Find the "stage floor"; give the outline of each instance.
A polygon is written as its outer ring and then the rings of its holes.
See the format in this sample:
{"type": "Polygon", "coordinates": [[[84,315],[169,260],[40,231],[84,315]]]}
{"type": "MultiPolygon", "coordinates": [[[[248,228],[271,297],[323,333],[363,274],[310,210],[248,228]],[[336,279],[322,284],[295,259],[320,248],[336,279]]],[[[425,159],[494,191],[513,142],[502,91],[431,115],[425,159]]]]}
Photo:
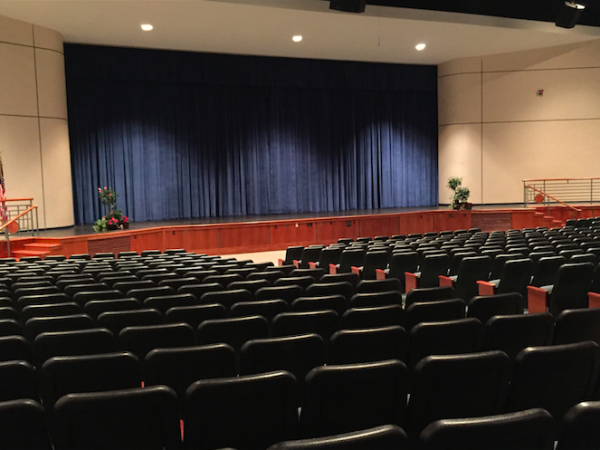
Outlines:
{"type": "MultiPolygon", "coordinates": [[[[407,213],[425,211],[451,211],[448,205],[434,205],[434,206],[379,209],[341,211],[292,214],[241,216],[214,218],[205,218],[159,221],[131,222],[129,230],[140,230],[157,227],[167,227],[201,225],[210,225],[244,223],[253,223],[305,219],[318,219],[332,217],[369,216],[387,214],[407,213]]],[[[40,230],[38,237],[47,237],[58,238],[94,234],[92,224],[86,224],[54,229],[40,230]]],[[[485,205],[473,205],[473,210],[477,211],[490,210],[509,210],[528,209],[519,204],[503,204],[485,205]]]]}

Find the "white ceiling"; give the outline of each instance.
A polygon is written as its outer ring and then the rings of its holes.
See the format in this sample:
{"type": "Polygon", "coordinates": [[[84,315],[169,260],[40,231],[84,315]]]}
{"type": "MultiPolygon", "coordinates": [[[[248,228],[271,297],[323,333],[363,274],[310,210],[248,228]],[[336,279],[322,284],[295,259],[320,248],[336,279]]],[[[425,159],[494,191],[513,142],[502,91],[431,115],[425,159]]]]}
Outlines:
{"type": "Polygon", "coordinates": [[[570,30],[562,29],[548,23],[409,9],[368,6],[364,14],[341,13],[327,9],[330,2],[319,0],[86,0],[0,0],[0,14],[53,29],[63,34],[66,42],[92,44],[257,55],[420,64],[437,64],[460,57],[479,56],[573,43],[600,38],[600,28],[580,26],[570,30]],[[154,24],[154,31],[144,33],[139,27],[143,23],[154,24]],[[426,50],[418,53],[414,48],[420,41],[427,44],[426,50]],[[304,38],[301,43],[292,43],[291,36],[301,34],[304,38]]]}

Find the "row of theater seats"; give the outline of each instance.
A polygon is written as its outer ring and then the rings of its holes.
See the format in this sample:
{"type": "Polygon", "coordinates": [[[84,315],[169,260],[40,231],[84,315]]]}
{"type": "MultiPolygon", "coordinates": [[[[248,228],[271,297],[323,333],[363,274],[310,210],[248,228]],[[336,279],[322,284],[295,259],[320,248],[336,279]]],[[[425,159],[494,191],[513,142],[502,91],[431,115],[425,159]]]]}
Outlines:
{"type": "MultiPolygon", "coordinates": [[[[127,269],[121,267],[121,263],[120,265],[118,261],[109,260],[111,261],[102,261],[100,264],[97,260],[96,262],[93,261],[89,263],[84,263],[78,264],[79,268],[84,271],[87,270],[91,271],[86,273],[92,273],[97,276],[101,274],[105,271],[106,267],[93,267],[86,268],[91,264],[95,265],[98,264],[106,265],[110,266],[113,272],[119,272],[118,274],[114,274],[114,276],[118,277],[123,275],[130,276],[127,274],[120,273],[123,271],[127,270],[127,269]],[[114,270],[117,269],[116,271],[114,270]]],[[[242,430],[240,430],[240,436],[246,436],[243,440],[239,442],[234,445],[232,441],[221,441],[224,442],[229,442],[229,443],[221,445],[220,443],[219,446],[229,445],[232,446],[240,448],[262,448],[262,444],[258,445],[258,444],[254,445],[245,443],[243,442],[256,442],[251,439],[248,436],[252,436],[252,434],[248,435],[244,434],[245,432],[242,430]]],[[[187,266],[180,261],[170,261],[165,264],[169,264],[169,268],[163,267],[163,269],[168,269],[166,270],[170,273],[174,273],[177,277],[181,278],[185,278],[185,272],[179,269],[184,269],[185,270],[187,266]],[[185,267],[178,267],[179,265],[183,265],[185,267]],[[176,273],[177,269],[178,270],[180,270],[181,271],[176,273]],[[173,271],[169,271],[170,268],[173,271]]],[[[89,303],[96,302],[110,302],[119,301],[119,299],[114,300],[99,300],[93,296],[98,295],[103,295],[107,292],[109,291],[105,290],[101,290],[103,291],[93,292],[93,293],[88,291],[88,293],[92,295],[92,299],[90,299],[84,296],[84,300],[81,301],[82,304],[84,304],[84,309],[89,303]]],[[[396,421],[391,423],[400,423],[400,424],[405,426],[405,427],[409,433],[409,437],[410,435],[413,442],[414,441],[418,435],[418,434],[419,433],[415,432],[414,427],[410,425],[412,423],[408,418],[404,420],[399,422],[396,421]]],[[[321,367],[318,369],[325,369],[329,368],[333,369],[337,369],[337,372],[341,373],[343,378],[343,376],[349,376],[351,381],[352,379],[352,374],[349,375],[349,370],[347,369],[351,367],[347,365],[336,365],[332,366],[321,367]]],[[[395,305],[381,306],[379,306],[363,307],[363,309],[371,310],[375,309],[375,310],[384,308],[382,309],[385,311],[385,308],[389,308],[390,310],[385,312],[391,312],[393,310],[395,311],[402,310],[402,308],[399,303],[397,299],[395,305]]],[[[184,440],[184,442],[187,442],[186,447],[187,448],[214,448],[218,444],[213,444],[206,446],[208,447],[203,447],[201,446],[205,444],[200,445],[192,444],[194,438],[193,436],[195,435],[190,436],[189,433],[188,434],[183,436],[188,436],[184,440]]],[[[194,261],[195,260],[195,264],[200,264],[201,260],[203,261],[201,262],[206,262],[207,260],[206,258],[200,257],[193,255],[188,255],[184,256],[180,256],[179,258],[190,258],[187,262],[194,261]]],[[[294,390],[296,399],[296,402],[302,401],[302,396],[298,393],[297,386],[298,384],[303,382],[303,377],[296,377],[296,386],[294,390]]],[[[179,349],[179,355],[175,356],[175,360],[177,360],[182,361],[181,356],[189,351],[195,350],[197,349],[192,347],[189,347],[185,348],[179,349]]],[[[134,268],[132,264],[125,264],[130,266],[128,267],[133,269],[134,270],[128,270],[128,271],[137,275],[140,271],[147,270],[149,270],[146,268],[139,268],[141,267],[134,268]]],[[[206,428],[202,428],[205,429],[210,429],[211,431],[210,435],[213,437],[208,437],[211,439],[220,434],[215,431],[219,429],[211,425],[206,428]]],[[[17,270],[7,270],[8,274],[5,275],[15,275],[14,278],[16,280],[21,280],[21,279],[18,275],[17,277],[17,272],[21,270],[22,266],[17,270]]],[[[182,388],[176,389],[176,391],[179,391],[180,395],[179,394],[180,402],[182,398],[183,398],[181,394],[182,390],[184,393],[186,389],[190,384],[190,383],[184,382],[182,388]]],[[[356,400],[361,404],[364,403],[366,398],[371,398],[372,396],[373,395],[368,393],[363,395],[363,397],[357,396],[360,397],[356,400]],[[359,399],[362,398],[362,400],[359,399]]],[[[340,395],[340,397],[335,399],[334,403],[335,405],[344,404],[344,397],[340,395]]],[[[358,426],[352,428],[356,429],[361,428],[365,428],[368,426],[369,422],[365,420],[365,421],[360,420],[361,424],[360,428],[358,426]]],[[[326,418],[322,420],[323,419],[319,418],[317,425],[323,427],[327,426],[326,422],[326,418]],[[322,421],[325,420],[325,422],[322,421]]],[[[221,380],[226,386],[230,386],[232,385],[231,380],[231,378],[226,378],[221,380]]],[[[312,340],[314,342],[318,342],[320,338],[316,335],[312,335],[312,338],[311,336],[307,336],[308,340],[312,340]]],[[[289,350],[292,348],[288,346],[287,349],[283,354],[290,354],[300,355],[300,352],[293,353],[289,350]]],[[[364,286],[383,286],[386,284],[384,283],[372,283],[370,284],[368,283],[364,286]]],[[[355,387],[361,384],[355,381],[352,383],[352,387],[348,390],[352,391],[357,388],[355,387]]],[[[98,442],[104,443],[99,447],[103,446],[106,447],[106,440],[103,441],[101,436],[97,436],[98,442]]],[[[565,402],[571,403],[574,401],[574,397],[570,397],[569,400],[565,400],[562,396],[561,398],[564,405],[565,402]]],[[[401,362],[397,361],[392,363],[393,366],[402,368],[403,367],[401,362]]],[[[305,417],[315,417],[311,415],[313,414],[309,414],[310,408],[308,408],[308,411],[304,408],[305,414],[304,418],[305,417]]],[[[576,353],[575,349],[571,348],[567,348],[568,352],[572,356],[576,353]]],[[[235,401],[240,401],[240,396],[239,392],[234,394],[233,393],[233,397],[237,400],[235,401]]],[[[410,407],[410,403],[409,405],[409,412],[408,417],[419,417],[418,413],[413,413],[413,416],[411,416],[410,411],[411,411],[410,407]]],[[[415,305],[422,303],[418,301],[416,302],[412,302],[411,297],[409,294],[407,301],[411,300],[410,301],[409,303],[413,303],[415,305]]],[[[128,296],[131,291],[127,291],[124,293],[122,291],[116,290],[120,293],[121,297],[125,295],[126,293],[128,296]]],[[[457,412],[458,416],[463,416],[463,414],[468,415],[473,415],[473,414],[465,412],[457,412]]],[[[74,297],[82,293],[81,291],[76,291],[78,292],[71,292],[71,295],[74,297]]],[[[245,380],[245,378],[251,376],[249,375],[244,375],[241,377],[235,378],[235,380],[239,380],[241,379],[245,380]]],[[[250,270],[246,275],[247,277],[250,276],[258,270],[250,270]]],[[[229,332],[227,332],[219,339],[224,340],[226,340],[228,335],[229,335],[229,332]]],[[[473,357],[485,356],[487,355],[483,354],[473,353],[475,354],[469,356],[473,357]]],[[[510,374],[512,370],[510,366],[510,362],[508,362],[508,376],[510,379],[510,374]]],[[[260,431],[260,432],[256,434],[260,434],[260,436],[265,436],[269,434],[265,431],[265,432],[260,431]]],[[[225,264],[219,264],[219,260],[218,262],[213,264],[211,268],[216,266],[223,265],[227,265],[225,264]]],[[[147,352],[147,349],[146,352],[150,353],[154,352],[159,354],[160,355],[161,350],[152,350],[151,352],[147,352]]],[[[222,393],[220,394],[218,395],[218,399],[216,400],[223,398],[223,394],[221,394],[226,391],[218,391],[222,393]]],[[[300,341],[302,339],[294,338],[290,338],[288,342],[296,340],[296,341],[300,341]]],[[[263,366],[260,370],[256,369],[260,372],[263,372],[268,369],[263,366]]],[[[335,431],[334,430],[333,428],[326,432],[326,434],[331,434],[335,431]]],[[[79,447],[84,447],[86,448],[90,446],[88,445],[84,445],[81,441],[79,447]]],[[[346,423],[346,422],[351,423],[353,422],[349,419],[347,420],[341,420],[341,422],[346,423]]],[[[256,426],[252,426],[253,429],[258,430],[262,430],[262,428],[256,426]]],[[[264,416],[257,415],[260,419],[261,424],[264,419],[264,416]]],[[[79,428],[83,427],[83,429],[90,426],[89,424],[87,425],[82,424],[79,428]]],[[[590,347],[590,343],[586,343],[588,344],[579,344],[582,345],[586,345],[590,348],[586,349],[591,352],[590,347]]],[[[69,408],[74,408],[76,409],[77,407],[72,406],[70,407],[66,407],[65,411],[69,411],[69,408]]],[[[300,424],[300,430],[304,429],[302,423],[307,423],[301,421],[300,424]]],[[[349,283],[350,285],[354,284],[350,281],[343,281],[340,283],[349,283]]],[[[552,350],[561,350],[561,346],[557,346],[552,350]]],[[[82,414],[80,409],[79,412],[75,414],[74,415],[78,417],[82,414]]],[[[590,375],[594,380],[597,379],[597,372],[596,375],[590,375]]],[[[182,414],[186,413],[185,412],[185,405],[183,405],[182,408],[182,414]]],[[[96,410],[98,406],[94,407],[89,407],[88,405],[88,409],[96,410]]],[[[360,283],[356,283],[356,278],[354,276],[355,285],[360,287],[360,283]]],[[[396,297],[394,298],[398,299],[398,291],[396,290],[391,292],[396,292],[396,297]]],[[[175,328],[181,329],[188,328],[184,327],[182,327],[179,325],[175,328]]],[[[444,291],[448,292],[450,290],[448,289],[442,289],[437,291],[444,291]]],[[[88,395],[87,399],[91,401],[91,397],[89,397],[89,394],[80,394],[83,395],[88,395]]],[[[216,381],[209,382],[217,385],[220,384],[216,381]]],[[[420,300],[431,300],[431,297],[426,299],[424,297],[420,300]]],[[[399,370],[401,371],[396,373],[401,373],[402,371],[406,371],[406,368],[402,369],[399,370]]],[[[342,383],[340,382],[334,381],[335,386],[336,385],[342,383]]],[[[8,276],[4,278],[8,278],[12,281],[14,279],[9,276],[8,276]]],[[[361,379],[360,377],[364,377],[366,375],[361,375],[354,375],[357,376],[361,379]]],[[[142,343],[147,340],[147,338],[143,338],[142,340],[141,338],[142,343]]],[[[408,385],[409,381],[408,382],[408,378],[406,378],[405,384],[408,385]]],[[[109,401],[105,399],[111,396],[106,396],[102,397],[106,400],[103,401],[109,401]]],[[[284,278],[280,274],[277,279],[279,279],[284,278]]],[[[415,377],[415,383],[417,383],[419,378],[418,376],[416,379],[415,377]]],[[[374,363],[375,365],[379,364],[382,365],[386,365],[383,363],[374,363]]],[[[157,287],[153,288],[141,288],[144,289],[156,289],[157,287]]],[[[388,397],[389,395],[390,390],[386,390],[388,397]]],[[[7,286],[9,292],[10,292],[10,288],[13,286],[7,286]]],[[[186,285],[182,285],[177,288],[180,289],[186,285]]],[[[235,352],[233,352],[229,351],[229,355],[233,353],[235,356],[235,352]]],[[[61,275],[60,275],[56,277],[57,282],[59,280],[58,279],[61,275]]],[[[222,345],[217,345],[217,347],[226,347],[222,345]]],[[[294,372],[293,367],[287,370],[291,369],[292,373],[294,372]]],[[[496,411],[500,412],[503,408],[501,408],[497,410],[496,411]]],[[[148,376],[148,372],[147,371],[144,375],[145,378],[147,374],[148,376]]],[[[244,265],[250,264],[249,262],[245,262],[244,265]]],[[[191,305],[194,306],[206,306],[204,305],[191,305]]],[[[154,347],[154,343],[149,347],[147,348],[154,347]]],[[[82,369],[78,369],[77,373],[79,373],[82,369]]],[[[330,391],[334,394],[331,395],[335,395],[335,391],[330,391]]],[[[319,404],[320,405],[324,402],[321,400],[319,404]]],[[[139,410],[136,406],[135,411],[139,411],[139,410]]],[[[228,406],[228,410],[231,409],[235,410],[235,408],[229,408],[228,406]]],[[[463,318],[464,316],[464,305],[463,307],[463,318]]],[[[406,405],[406,398],[404,401],[404,405],[406,405]]],[[[304,420],[310,422],[309,418],[304,420]]],[[[44,295],[52,295],[51,293],[49,294],[41,294],[44,295]]],[[[63,336],[58,336],[63,338],[65,337],[64,333],[63,336]]],[[[375,297],[380,294],[375,293],[375,297]]],[[[126,359],[122,356],[120,357],[124,360],[126,359]]],[[[314,433],[309,433],[309,435],[314,435],[314,433]]],[[[53,269],[50,269],[46,271],[49,272],[53,269]]],[[[223,289],[223,285],[220,285],[222,290],[223,289]]],[[[288,305],[288,302],[283,302],[287,305],[288,305]]],[[[26,307],[32,306],[36,306],[34,305],[29,305],[26,307]]],[[[81,362],[77,361],[75,362],[81,364],[81,362]]],[[[590,384],[594,384],[594,389],[595,387],[595,382],[590,384]]],[[[141,395],[136,393],[135,395],[137,396],[141,395]]],[[[258,400],[258,403],[261,403],[261,400],[258,400]]],[[[135,426],[132,425],[132,428],[135,429],[135,426]]],[[[430,294],[425,296],[425,297],[429,297],[430,294]]],[[[46,333],[46,335],[51,334],[53,333],[46,333]]],[[[430,418],[427,418],[426,421],[430,420],[430,418]]],[[[14,297],[10,299],[14,301],[14,297]]],[[[59,335],[62,333],[58,332],[60,333],[55,333],[59,335]]],[[[52,362],[56,362],[55,358],[52,362]]],[[[277,369],[277,367],[273,367],[273,369],[277,369]]],[[[355,373],[359,373],[358,369],[355,373]]],[[[416,399],[419,399],[418,395],[417,395],[416,399]]],[[[188,430],[189,432],[189,422],[188,424],[188,430]]],[[[284,440],[279,438],[276,440],[284,440]]],[[[412,294],[418,293],[418,291],[417,290],[416,292],[412,294]]],[[[182,306],[183,309],[187,306],[182,306]]],[[[228,308],[222,307],[223,309],[227,309],[228,308]]],[[[372,310],[367,312],[372,313],[372,310]]],[[[321,376],[326,377],[326,374],[321,376]]],[[[299,434],[302,435],[306,436],[306,434],[299,434]]],[[[139,262],[136,262],[135,264],[139,264],[139,262]]],[[[77,305],[81,306],[80,304],[76,303],[77,305]]],[[[228,309],[231,311],[232,307],[228,309]]],[[[394,329],[396,330],[399,328],[397,327],[394,329]]],[[[286,338],[281,339],[285,341],[286,338]]],[[[507,359],[505,358],[507,357],[503,356],[501,357],[507,359]]],[[[317,381],[319,379],[318,375],[317,377],[317,381]]],[[[90,377],[84,377],[84,379],[88,378],[90,377]]],[[[111,388],[113,389],[116,387],[114,386],[111,388]]],[[[413,392],[413,397],[415,394],[415,392],[413,392]]],[[[321,409],[321,405],[320,407],[316,409],[321,409]]],[[[487,412],[483,414],[490,414],[487,412]]],[[[204,281],[204,279],[202,280],[197,280],[200,281],[204,281]]],[[[321,338],[321,343],[323,343],[322,339],[321,338]]],[[[64,444],[59,444],[59,446],[63,445],[64,444]]],[[[17,264],[13,264],[14,267],[17,264]]],[[[253,266],[249,268],[253,269],[253,266]]],[[[172,277],[167,277],[170,278],[175,279],[172,277]]],[[[95,278],[94,281],[98,281],[95,278]]],[[[160,280],[161,282],[166,280],[160,280]]],[[[95,283],[93,283],[88,284],[91,285],[95,283]]],[[[106,290],[106,287],[102,288],[106,290]]],[[[517,304],[521,304],[518,301],[517,304]]],[[[152,326],[150,326],[150,329],[152,329],[152,326]]],[[[76,359],[79,357],[73,357],[76,359]]],[[[557,378],[561,378],[558,375],[557,378]]],[[[137,385],[138,387],[139,385],[139,381],[137,385]]],[[[144,388],[147,390],[150,388],[144,388]]],[[[452,400],[456,402],[456,399],[452,400]]],[[[549,409],[553,409],[550,406],[549,409]]],[[[385,280],[388,281],[393,281],[391,280],[385,280]]],[[[140,327],[143,328],[148,328],[146,327],[140,327]]],[[[565,380],[560,379],[564,382],[565,380]]],[[[389,423],[387,422],[381,422],[384,423],[389,423]]],[[[194,264],[194,263],[190,263],[191,264],[189,265],[194,264]]],[[[68,294],[63,294],[68,296],[68,294]]],[[[21,314],[22,312],[24,310],[21,310],[21,314]]],[[[373,373],[375,372],[373,368],[373,373]]],[[[416,387],[418,385],[415,385],[415,389],[416,387]]],[[[437,405],[434,409],[438,407],[437,405]]],[[[555,405],[553,407],[556,409],[555,405]]],[[[418,422],[417,418],[415,420],[418,422]]],[[[291,434],[287,436],[292,436],[291,434]]],[[[132,260],[131,263],[134,263],[132,260]]],[[[148,265],[146,264],[141,264],[144,265],[148,265]]],[[[275,269],[279,269],[277,268],[272,268],[275,269]]],[[[225,269],[228,270],[232,270],[230,269],[225,269]]],[[[68,274],[63,274],[63,275],[67,275],[68,274]]],[[[305,275],[300,275],[303,276],[307,276],[305,275]]],[[[204,283],[199,283],[202,284],[206,284],[204,283]]],[[[429,357],[432,358],[436,358],[434,357],[429,357]]],[[[406,406],[403,408],[406,409],[406,406]]],[[[85,294],[85,290],[83,293],[85,294]]],[[[21,297],[19,297],[20,301],[21,297]]],[[[356,308],[354,309],[358,309],[360,308],[356,308]]],[[[265,339],[263,339],[264,343],[265,339]]],[[[169,364],[170,366],[173,364],[169,364]]],[[[195,378],[191,378],[192,380],[195,378]]],[[[320,383],[314,382],[318,384],[320,383]]],[[[262,400],[262,396],[261,394],[261,398],[262,400]]],[[[417,402],[417,400],[413,401],[417,402]]],[[[60,358],[56,358],[59,359],[60,361],[60,358]]],[[[389,362],[388,365],[390,365],[390,364],[389,362]]],[[[253,387],[251,390],[254,389],[253,387]]],[[[519,407],[522,408],[523,406],[519,407]]],[[[223,292],[223,290],[220,291],[223,292]]],[[[470,321],[473,322],[473,320],[470,321]]],[[[370,365],[373,366],[373,364],[370,365]]],[[[73,378],[72,375],[71,378],[73,378]]],[[[149,384],[153,382],[148,383],[149,384]]],[[[564,395],[567,396],[567,394],[564,395]]],[[[402,402],[399,403],[402,404],[402,402]]],[[[115,284],[117,283],[116,281],[115,284]]],[[[161,286],[164,287],[166,286],[161,286]]],[[[514,300],[513,303],[514,305],[514,300]]],[[[430,302],[433,303],[435,302],[430,302]]],[[[429,306],[431,305],[426,305],[429,306]]],[[[378,312],[380,311],[375,311],[378,312]]],[[[135,328],[137,327],[132,327],[135,328]]],[[[143,373],[143,368],[142,371],[143,373]]],[[[119,372],[114,372],[117,373],[119,372]]],[[[169,383],[164,383],[167,384],[169,383]]],[[[368,383],[371,384],[373,383],[368,383]]],[[[225,388],[220,388],[223,389],[225,388]]],[[[93,390],[95,389],[90,389],[93,390]]],[[[571,394],[570,392],[569,395],[571,394]]],[[[304,406],[304,401],[303,404],[304,406]]],[[[306,405],[305,408],[307,407],[306,405]]],[[[382,408],[385,409],[387,408],[382,408]]],[[[418,407],[417,410],[419,409],[418,407]]],[[[345,430],[348,431],[350,430],[345,430]]],[[[277,441],[272,441],[275,442],[277,441]]]]}
{"type": "Polygon", "coordinates": [[[345,239],[324,249],[318,246],[289,248],[284,263],[293,260],[297,266],[329,267],[330,272],[345,273],[353,271],[365,278],[377,278],[396,277],[402,282],[401,290],[409,290],[416,287],[431,287],[441,285],[455,286],[458,297],[469,299],[478,294],[483,295],[507,292],[520,292],[527,302],[529,295],[534,296],[534,311],[543,311],[548,306],[555,316],[563,309],[587,307],[588,302],[588,292],[600,293],[600,269],[597,264],[600,253],[600,230],[595,220],[591,228],[534,229],[514,230],[485,233],[476,230],[457,232],[428,233],[424,235],[394,236],[390,239],[385,235],[370,241],[368,237],[359,242],[349,242],[345,239]],[[560,275],[558,269],[567,265],[560,275]],[[556,285],[556,289],[547,288],[556,285]]]}

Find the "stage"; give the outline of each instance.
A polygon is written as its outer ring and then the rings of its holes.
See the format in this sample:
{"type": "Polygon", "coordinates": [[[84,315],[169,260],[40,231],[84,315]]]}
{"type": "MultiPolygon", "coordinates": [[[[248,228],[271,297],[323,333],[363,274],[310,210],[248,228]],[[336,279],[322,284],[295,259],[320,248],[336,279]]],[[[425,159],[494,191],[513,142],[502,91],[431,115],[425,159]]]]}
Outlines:
{"type": "MultiPolygon", "coordinates": [[[[189,251],[211,254],[230,254],[282,250],[292,245],[329,244],[342,237],[351,237],[389,235],[476,228],[486,231],[543,226],[560,228],[568,218],[563,208],[526,208],[515,205],[477,205],[468,211],[454,211],[445,206],[417,208],[403,208],[289,215],[265,216],[255,216],[132,223],[129,229],[94,233],[91,225],[83,225],[66,228],[40,231],[36,237],[16,235],[10,238],[11,256],[17,257],[54,254],[68,256],[72,254],[87,253],[91,255],[102,252],[140,251],[150,249],[184,248],[189,251]]],[[[600,214],[598,206],[584,207],[581,217],[591,217],[600,214]]],[[[0,256],[8,256],[6,241],[0,241],[0,256]]]]}

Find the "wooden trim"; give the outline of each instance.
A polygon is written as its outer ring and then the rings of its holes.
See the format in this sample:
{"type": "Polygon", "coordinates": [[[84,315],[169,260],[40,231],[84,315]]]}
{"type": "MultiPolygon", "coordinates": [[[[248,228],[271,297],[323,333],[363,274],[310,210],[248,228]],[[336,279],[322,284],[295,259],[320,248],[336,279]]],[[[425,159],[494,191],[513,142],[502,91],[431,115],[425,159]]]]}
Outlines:
{"type": "Polygon", "coordinates": [[[405,279],[406,293],[410,292],[410,290],[418,288],[418,282],[419,278],[416,274],[408,272],[406,272],[405,275],[405,279]]]}
{"type": "Polygon", "coordinates": [[[361,269],[358,267],[352,266],[351,268],[351,272],[357,274],[360,278],[361,276],[361,269]]]}
{"type": "Polygon", "coordinates": [[[5,199],[1,201],[3,202],[7,202],[24,201],[33,201],[33,198],[15,198],[11,199],[5,199]]]}
{"type": "Polygon", "coordinates": [[[589,292],[588,295],[588,308],[599,308],[600,306],[600,294],[591,292],[589,292]]]}
{"type": "Polygon", "coordinates": [[[385,271],[381,269],[376,269],[376,279],[379,280],[385,280],[387,276],[385,271]]]}
{"type": "Polygon", "coordinates": [[[533,313],[546,312],[547,308],[548,296],[548,291],[537,287],[531,286],[527,286],[528,300],[528,312],[533,313]]]}
{"type": "Polygon", "coordinates": [[[329,264],[329,274],[337,274],[337,266],[334,264],[329,264]]]}
{"type": "Polygon", "coordinates": [[[450,278],[446,276],[440,275],[439,276],[439,286],[448,286],[453,287],[454,285],[454,281],[450,278]]]}
{"type": "Polygon", "coordinates": [[[496,292],[496,286],[493,284],[486,281],[480,280],[477,281],[479,295],[485,296],[490,295],[494,295],[496,292]]]}

